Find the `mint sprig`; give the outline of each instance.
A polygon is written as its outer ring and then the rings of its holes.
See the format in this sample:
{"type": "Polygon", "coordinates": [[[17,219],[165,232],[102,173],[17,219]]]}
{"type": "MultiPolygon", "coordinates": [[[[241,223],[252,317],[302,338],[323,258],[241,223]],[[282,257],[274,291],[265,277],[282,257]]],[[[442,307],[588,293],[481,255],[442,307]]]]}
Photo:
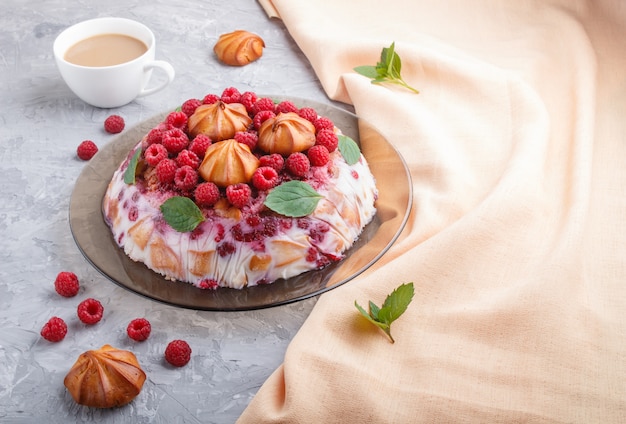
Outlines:
{"type": "Polygon", "coordinates": [[[396,342],[391,334],[391,324],[401,316],[405,312],[413,298],[414,294],[414,288],[413,283],[407,283],[401,285],[392,292],[386,299],[380,308],[370,300],[369,303],[369,313],[355,301],[355,305],[359,312],[369,321],[381,329],[389,338],[392,344],[396,342]]]}
{"type": "Polygon", "coordinates": [[[131,158],[127,167],[124,173],[124,182],[130,185],[135,184],[136,172],[137,167],[139,159],[142,149],[138,147],[131,158]]]}
{"type": "Polygon", "coordinates": [[[380,60],[375,66],[367,65],[355,67],[354,70],[358,73],[371,79],[373,84],[389,83],[402,86],[417,94],[420,92],[405,82],[401,75],[401,60],[399,56],[395,51],[395,42],[391,43],[390,47],[382,49],[380,60]]]}
{"type": "Polygon", "coordinates": [[[281,184],[270,191],[265,200],[264,205],[275,212],[288,217],[301,217],[311,214],[315,209],[319,201],[323,196],[318,193],[308,184],[304,182],[296,180],[292,180],[281,184]]]}
{"type": "Polygon", "coordinates": [[[355,141],[349,137],[340,133],[338,136],[338,148],[344,159],[348,165],[354,165],[359,161],[361,154],[359,147],[355,141]]]}
{"type": "Polygon", "coordinates": [[[181,232],[186,232],[193,231],[200,223],[204,221],[204,216],[196,204],[189,198],[181,196],[175,196],[166,200],[160,207],[160,209],[166,222],[175,230],[181,232]]]}

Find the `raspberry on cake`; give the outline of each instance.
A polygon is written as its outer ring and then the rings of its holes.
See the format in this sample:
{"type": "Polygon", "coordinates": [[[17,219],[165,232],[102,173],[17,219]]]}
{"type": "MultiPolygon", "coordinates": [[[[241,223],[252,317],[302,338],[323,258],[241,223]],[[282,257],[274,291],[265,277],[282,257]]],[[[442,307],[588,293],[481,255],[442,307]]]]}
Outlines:
{"type": "Polygon", "coordinates": [[[168,279],[188,282],[199,288],[212,290],[222,287],[238,289],[290,278],[340,260],[375,215],[377,192],[375,181],[366,161],[352,140],[349,149],[344,148],[347,139],[328,117],[321,116],[311,107],[298,108],[291,100],[275,104],[272,99],[229,87],[221,95],[209,94],[185,101],[179,112],[171,112],[139,141],[115,172],[103,199],[103,213],[114,239],[127,256],[168,279]]]}

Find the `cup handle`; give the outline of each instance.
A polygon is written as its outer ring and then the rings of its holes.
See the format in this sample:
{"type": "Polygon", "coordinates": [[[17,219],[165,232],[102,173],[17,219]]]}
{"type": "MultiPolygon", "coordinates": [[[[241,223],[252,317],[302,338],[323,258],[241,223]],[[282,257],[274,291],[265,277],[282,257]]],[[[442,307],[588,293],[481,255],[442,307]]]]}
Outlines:
{"type": "Polygon", "coordinates": [[[144,66],[144,72],[148,71],[154,68],[158,68],[162,70],[166,73],[167,79],[160,84],[154,87],[142,89],[138,96],[140,97],[152,94],[157,92],[161,90],[171,83],[175,75],[175,71],[171,64],[167,62],[159,60],[156,60],[149,63],[144,66]]]}

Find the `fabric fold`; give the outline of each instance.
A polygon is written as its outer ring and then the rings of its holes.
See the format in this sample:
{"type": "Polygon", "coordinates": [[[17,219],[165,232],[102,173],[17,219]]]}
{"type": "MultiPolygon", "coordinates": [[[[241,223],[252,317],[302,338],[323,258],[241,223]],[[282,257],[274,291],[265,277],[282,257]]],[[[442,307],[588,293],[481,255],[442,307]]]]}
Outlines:
{"type": "Polygon", "coordinates": [[[375,126],[402,154],[411,172],[414,200],[412,213],[402,236],[372,268],[349,283],[321,296],[313,311],[288,348],[283,363],[261,388],[238,422],[538,422],[623,422],[626,418],[626,322],[621,318],[626,302],[626,267],[621,254],[626,246],[626,226],[624,222],[626,175],[621,160],[626,152],[626,125],[621,117],[626,110],[626,11],[619,1],[542,1],[502,2],[487,0],[469,3],[456,0],[409,2],[392,0],[382,8],[373,0],[354,2],[275,0],[271,3],[312,65],[330,98],[352,104],[360,118],[375,126]],[[395,344],[358,315],[353,303],[381,302],[395,287],[413,281],[417,294],[405,314],[392,325],[395,344]],[[375,85],[352,70],[357,65],[375,65],[381,50],[393,41],[402,59],[402,77],[421,91],[418,95],[392,85],[375,85]]]}

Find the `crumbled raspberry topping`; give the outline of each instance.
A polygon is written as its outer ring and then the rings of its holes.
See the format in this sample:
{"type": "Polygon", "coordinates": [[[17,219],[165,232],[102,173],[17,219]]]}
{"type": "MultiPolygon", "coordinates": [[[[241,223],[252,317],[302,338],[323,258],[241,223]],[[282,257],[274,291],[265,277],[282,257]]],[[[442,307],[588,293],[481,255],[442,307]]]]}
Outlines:
{"type": "Polygon", "coordinates": [[[217,246],[217,251],[220,256],[223,257],[233,254],[236,250],[236,249],[235,245],[229,242],[224,242],[217,246]]]}
{"type": "Polygon", "coordinates": [[[198,287],[202,289],[215,290],[219,287],[219,286],[218,282],[214,279],[204,279],[199,282],[198,287]]]}

